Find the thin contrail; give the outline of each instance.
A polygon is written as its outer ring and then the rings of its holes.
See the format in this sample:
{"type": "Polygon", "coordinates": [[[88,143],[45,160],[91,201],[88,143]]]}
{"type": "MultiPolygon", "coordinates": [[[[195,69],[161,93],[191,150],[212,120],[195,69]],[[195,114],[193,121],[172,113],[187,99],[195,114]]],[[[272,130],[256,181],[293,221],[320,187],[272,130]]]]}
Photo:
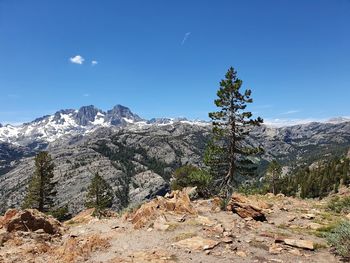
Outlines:
{"type": "Polygon", "coordinates": [[[183,40],[182,41],[181,45],[185,45],[184,44],[188,38],[191,34],[191,32],[187,32],[184,36],[183,40]]]}

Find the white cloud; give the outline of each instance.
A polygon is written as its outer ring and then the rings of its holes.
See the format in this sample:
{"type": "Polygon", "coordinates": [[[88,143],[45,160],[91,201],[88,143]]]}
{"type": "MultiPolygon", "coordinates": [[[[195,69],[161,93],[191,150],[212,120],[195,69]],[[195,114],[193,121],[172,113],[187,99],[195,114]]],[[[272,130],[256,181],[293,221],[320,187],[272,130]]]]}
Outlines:
{"type": "Polygon", "coordinates": [[[76,55],[76,56],[70,58],[70,62],[76,64],[80,64],[80,65],[84,63],[85,59],[81,56],[80,55],[76,55]]]}
{"type": "Polygon", "coordinates": [[[187,32],[184,36],[184,37],[182,41],[181,45],[184,45],[187,40],[191,34],[191,32],[187,32]]]}
{"type": "Polygon", "coordinates": [[[89,97],[91,95],[87,93],[86,93],[82,95],[85,97],[89,97]]]}
{"type": "Polygon", "coordinates": [[[91,63],[92,66],[94,66],[98,64],[98,61],[94,60],[92,60],[91,63]]]}

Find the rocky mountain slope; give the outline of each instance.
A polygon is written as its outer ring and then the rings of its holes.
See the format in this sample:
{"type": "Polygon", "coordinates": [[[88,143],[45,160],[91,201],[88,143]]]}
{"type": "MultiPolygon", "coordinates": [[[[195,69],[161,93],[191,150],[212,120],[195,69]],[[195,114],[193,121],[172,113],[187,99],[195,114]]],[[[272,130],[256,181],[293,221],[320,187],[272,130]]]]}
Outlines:
{"type": "MultiPolygon", "coordinates": [[[[48,150],[52,155],[56,164],[55,177],[58,183],[58,197],[60,205],[68,205],[71,212],[75,214],[83,209],[83,198],[92,174],[98,171],[112,186],[116,194],[115,210],[138,202],[144,198],[149,198],[168,189],[169,178],[172,171],[179,166],[186,164],[202,165],[202,158],[206,144],[210,136],[210,127],[209,123],[166,118],[146,120],[142,119],[126,107],[118,105],[111,110],[105,112],[93,106],[82,107],[78,110],[61,110],[50,116],[43,117],[17,127],[7,125],[0,128],[0,202],[2,211],[9,207],[18,207],[23,199],[29,178],[33,172],[33,157],[38,150],[48,150]],[[150,180],[153,184],[146,184],[150,180]]],[[[256,157],[260,177],[271,159],[277,159],[285,166],[284,171],[289,171],[299,166],[308,164],[318,159],[343,154],[350,148],[350,122],[339,121],[332,123],[313,123],[279,128],[263,126],[253,130],[247,142],[265,149],[264,155],[256,157]]]]}
{"type": "MultiPolygon", "coordinates": [[[[150,192],[144,196],[150,198],[160,192],[165,192],[168,188],[168,184],[171,171],[176,167],[189,163],[200,165],[206,142],[209,136],[209,130],[205,131],[202,126],[179,123],[174,125],[158,127],[153,125],[142,129],[122,128],[115,130],[108,128],[101,128],[85,136],[79,136],[50,143],[47,147],[55,161],[55,180],[57,180],[58,200],[61,205],[68,205],[73,214],[83,209],[84,196],[91,177],[98,171],[112,186],[117,196],[114,203],[115,209],[122,208],[138,199],[139,192],[150,192]],[[142,176],[139,174],[149,170],[153,171],[142,176]],[[148,185],[144,183],[151,180],[155,185],[148,185]]],[[[13,169],[0,177],[0,196],[1,208],[16,207],[22,202],[24,196],[27,183],[34,169],[33,164],[33,157],[29,157],[18,160],[13,169]]]]}

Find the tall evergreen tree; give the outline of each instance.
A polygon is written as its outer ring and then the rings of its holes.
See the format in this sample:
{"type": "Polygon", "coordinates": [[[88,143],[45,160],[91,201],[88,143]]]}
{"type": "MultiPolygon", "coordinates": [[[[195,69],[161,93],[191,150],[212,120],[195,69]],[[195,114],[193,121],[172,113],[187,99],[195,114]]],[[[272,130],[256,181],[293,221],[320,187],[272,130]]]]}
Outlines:
{"type": "Polygon", "coordinates": [[[215,168],[218,173],[214,174],[220,190],[226,190],[227,195],[234,185],[236,177],[251,175],[253,171],[253,162],[248,157],[259,152],[260,148],[249,146],[245,141],[250,132],[251,128],[255,126],[259,126],[263,121],[259,116],[257,119],[252,119],[252,113],[246,110],[247,105],[253,102],[251,95],[251,90],[248,89],[241,92],[242,82],[237,76],[237,72],[231,67],[227,72],[224,79],[220,81],[220,87],[217,93],[218,98],[214,101],[219,110],[208,114],[212,120],[213,130],[213,139],[210,145],[209,154],[206,163],[215,168]],[[219,158],[214,158],[218,156],[216,153],[220,154],[219,158]]]}
{"type": "Polygon", "coordinates": [[[37,154],[35,158],[35,171],[30,181],[26,197],[25,196],[23,207],[26,208],[33,208],[37,209],[42,212],[48,212],[54,205],[54,199],[56,195],[55,187],[56,183],[52,180],[54,176],[54,164],[51,157],[48,152],[43,151],[37,154]]]}
{"type": "Polygon", "coordinates": [[[276,190],[277,184],[281,176],[282,170],[282,168],[280,164],[275,160],[274,160],[269,164],[266,175],[267,179],[270,183],[270,187],[272,188],[272,193],[275,194],[276,194],[276,190]]]}
{"type": "Polygon", "coordinates": [[[88,192],[86,198],[85,206],[88,208],[95,208],[95,215],[99,215],[100,216],[101,211],[112,206],[114,195],[113,191],[110,185],[97,173],[96,173],[92,179],[90,184],[88,188],[88,192]]]}

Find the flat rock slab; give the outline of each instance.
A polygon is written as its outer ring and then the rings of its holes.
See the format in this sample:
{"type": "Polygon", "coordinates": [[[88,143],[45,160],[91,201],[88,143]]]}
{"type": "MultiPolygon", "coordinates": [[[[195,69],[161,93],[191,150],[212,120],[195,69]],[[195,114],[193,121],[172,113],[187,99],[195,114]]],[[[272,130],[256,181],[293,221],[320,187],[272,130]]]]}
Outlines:
{"type": "Polygon", "coordinates": [[[212,249],[220,243],[220,242],[213,240],[209,239],[205,239],[201,237],[195,236],[197,237],[194,237],[182,240],[175,243],[173,245],[177,247],[184,248],[192,250],[199,250],[197,251],[203,250],[207,250],[212,249]]]}
{"type": "Polygon", "coordinates": [[[201,216],[200,215],[194,220],[200,224],[204,225],[205,226],[214,226],[216,223],[217,222],[208,218],[209,217],[201,216]]]}
{"type": "Polygon", "coordinates": [[[314,244],[313,242],[309,240],[305,240],[289,239],[283,239],[281,240],[276,240],[276,242],[280,242],[290,246],[304,249],[313,250],[314,250],[314,244]]]}

